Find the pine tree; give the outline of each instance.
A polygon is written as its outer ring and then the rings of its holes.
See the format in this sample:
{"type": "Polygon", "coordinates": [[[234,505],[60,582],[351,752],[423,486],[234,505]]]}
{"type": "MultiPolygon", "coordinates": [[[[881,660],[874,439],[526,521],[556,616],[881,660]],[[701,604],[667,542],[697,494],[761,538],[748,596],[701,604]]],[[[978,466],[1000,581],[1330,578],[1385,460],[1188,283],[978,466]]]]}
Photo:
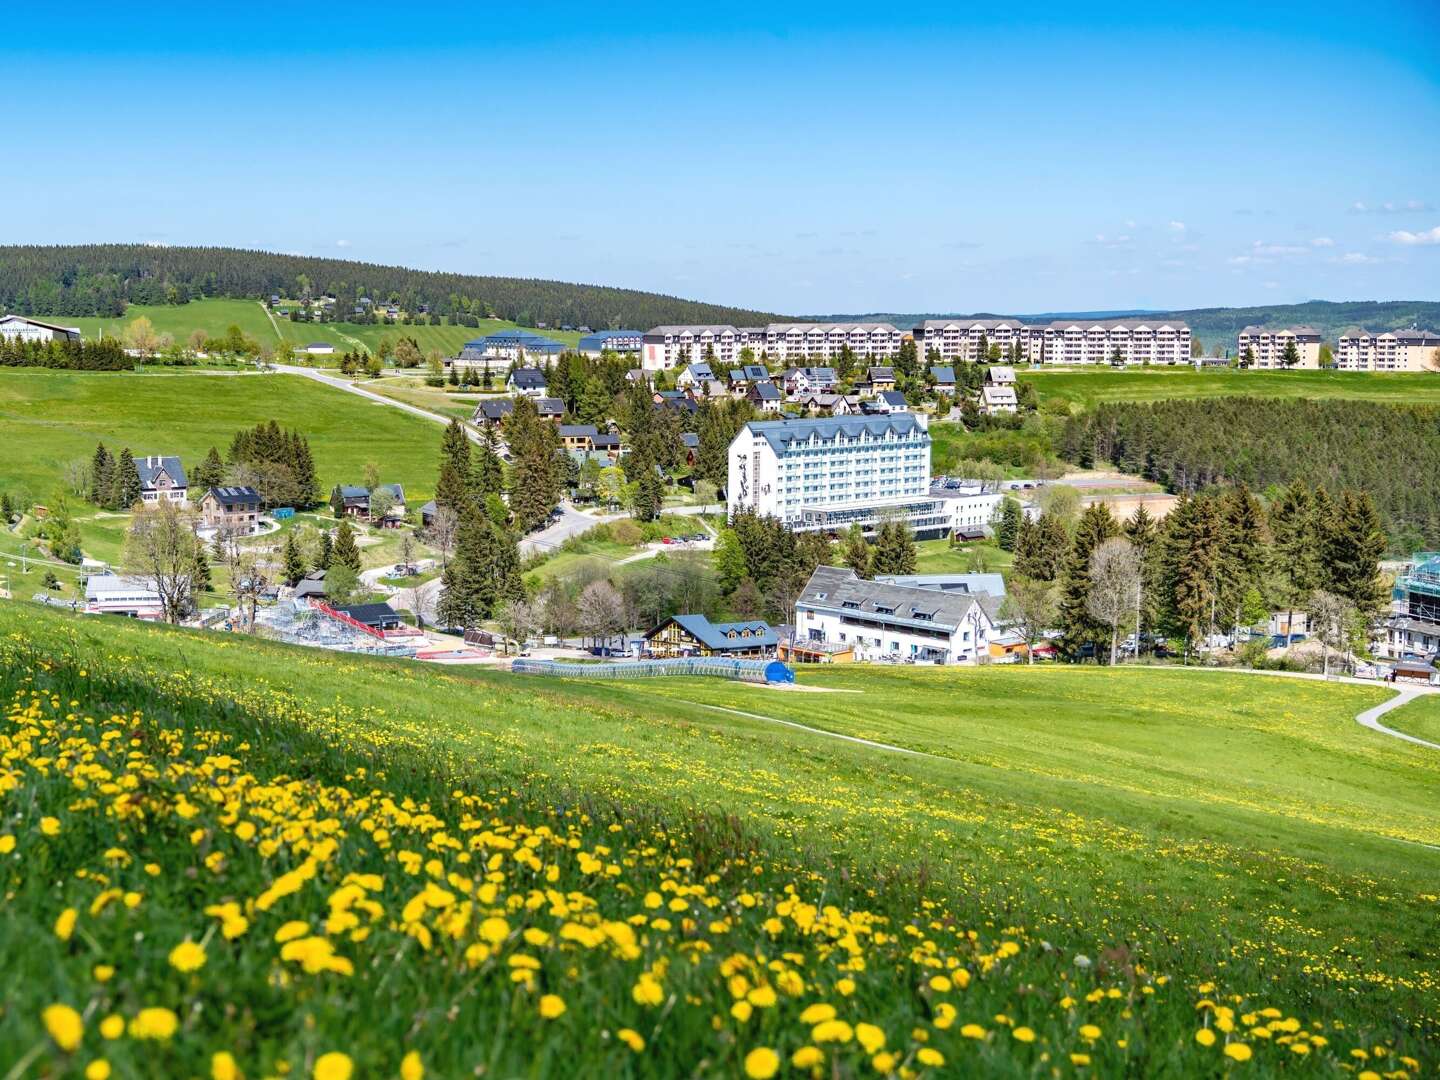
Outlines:
{"type": "Polygon", "coordinates": [[[1016,573],[1035,581],[1050,582],[1056,580],[1070,548],[1070,538],[1063,523],[1057,515],[1046,512],[1033,525],[1027,521],[1022,527],[1016,549],[1014,567],[1016,573]]]}
{"type": "Polygon", "coordinates": [[[1386,601],[1385,587],[1379,573],[1379,561],[1385,552],[1386,539],[1369,493],[1343,490],[1336,512],[1323,532],[1323,562],[1326,580],[1324,587],[1329,591],[1348,600],[1365,619],[1372,620],[1380,616],[1386,601]]]}
{"type": "Polygon", "coordinates": [[[322,531],[320,535],[319,550],[315,568],[322,570],[327,570],[332,566],[334,546],[330,531],[322,531]]]}
{"type": "Polygon", "coordinates": [[[320,496],[319,482],[308,440],[298,433],[294,435],[293,462],[292,466],[295,492],[295,503],[303,509],[319,504],[320,496]]]}
{"type": "Polygon", "coordinates": [[[1258,585],[1264,573],[1267,530],[1263,508],[1245,484],[1241,483],[1222,495],[1220,508],[1222,537],[1218,568],[1217,601],[1230,626],[1238,627],[1246,596],[1258,585]]]}
{"type": "Polygon", "coordinates": [[[114,460],[102,442],[97,444],[92,460],[91,467],[89,501],[98,506],[106,502],[113,487],[114,460]]]}
{"type": "Polygon", "coordinates": [[[842,562],[861,578],[869,578],[871,574],[871,550],[862,526],[857,522],[850,526],[842,545],[842,562]]]}
{"type": "Polygon", "coordinates": [[[1107,505],[1103,503],[1096,503],[1085,510],[1079,519],[1064,568],[1060,609],[1060,623],[1064,630],[1063,647],[1072,657],[1078,654],[1083,645],[1089,643],[1096,646],[1108,636],[1109,629],[1092,616],[1088,607],[1091,555],[1104,541],[1118,535],[1119,529],[1107,505]]]}
{"type": "Polygon", "coordinates": [[[203,492],[211,488],[224,485],[225,466],[216,448],[212,446],[200,465],[190,473],[190,485],[193,489],[203,492]]]}
{"type": "Polygon", "coordinates": [[[294,530],[287,534],[283,550],[284,579],[287,585],[293,587],[304,577],[307,571],[303,557],[294,530]]]}
{"type": "Polygon", "coordinates": [[[197,538],[194,545],[193,567],[191,573],[191,589],[193,593],[213,591],[213,583],[210,565],[204,544],[197,538]]]}
{"type": "Polygon", "coordinates": [[[1206,637],[1216,615],[1217,600],[1215,590],[1223,538],[1220,513],[1215,499],[1183,496],[1166,519],[1162,543],[1164,547],[1162,593],[1168,625],[1185,640],[1187,657],[1191,645],[1206,637]]]}
{"type": "Polygon", "coordinates": [[[1018,501],[1007,496],[1001,503],[998,523],[995,531],[997,543],[1001,550],[1008,552],[1014,552],[1018,543],[1023,512],[1018,501]]]}
{"type": "Polygon", "coordinates": [[[1270,528],[1273,543],[1270,549],[1272,573],[1280,586],[1280,600],[1287,605],[1287,624],[1293,626],[1295,609],[1304,606],[1311,592],[1321,583],[1319,537],[1314,514],[1314,500],[1310,491],[1303,481],[1296,478],[1273,505],[1270,515],[1270,528]]]}
{"type": "Polygon", "coordinates": [[[441,456],[442,470],[446,462],[453,465],[458,475],[463,478],[470,474],[470,443],[464,427],[458,419],[452,419],[446,428],[442,439],[441,456]]]}
{"type": "Polygon", "coordinates": [[[142,488],[138,467],[130,450],[127,446],[121,452],[115,464],[110,507],[114,509],[129,509],[140,501],[142,488]]]}
{"type": "Polygon", "coordinates": [[[331,565],[345,566],[358,575],[361,568],[361,557],[349,519],[343,519],[336,530],[331,565]]]}
{"type": "Polygon", "coordinates": [[[472,466],[468,484],[469,497],[483,504],[491,495],[499,495],[504,489],[504,474],[503,465],[495,449],[493,429],[487,428],[485,432],[485,440],[475,453],[472,453],[472,466]]]}
{"type": "Polygon", "coordinates": [[[563,478],[559,466],[559,444],[554,425],[540,419],[533,400],[522,397],[516,400],[514,409],[505,422],[505,431],[514,464],[510,509],[518,529],[523,533],[539,527],[559,503],[563,478]]]}
{"type": "Polygon", "coordinates": [[[459,514],[466,506],[473,505],[475,501],[472,497],[464,474],[460,473],[453,461],[447,460],[442,462],[434,498],[437,508],[449,509],[459,514]]]}
{"type": "Polygon", "coordinates": [[[871,573],[876,576],[914,574],[916,565],[916,552],[913,534],[905,521],[893,520],[882,523],[877,531],[875,544],[871,559],[871,573]]]}

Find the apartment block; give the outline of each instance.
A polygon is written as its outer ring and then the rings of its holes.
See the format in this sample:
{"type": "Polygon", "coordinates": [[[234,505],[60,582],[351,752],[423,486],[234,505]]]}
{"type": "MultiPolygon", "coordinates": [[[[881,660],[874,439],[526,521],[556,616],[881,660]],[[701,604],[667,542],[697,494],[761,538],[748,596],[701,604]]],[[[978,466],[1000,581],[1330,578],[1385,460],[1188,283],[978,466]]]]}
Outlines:
{"type": "Polygon", "coordinates": [[[1094,365],[1107,363],[1176,365],[1190,362],[1191,332],[1187,324],[1178,321],[1133,319],[1105,320],[1058,320],[1043,324],[1025,323],[1011,319],[960,319],[956,320],[925,320],[913,331],[921,356],[937,354],[942,362],[978,361],[997,346],[1001,359],[1034,364],[1094,365]]]}
{"type": "Polygon", "coordinates": [[[1440,371],[1440,334],[1413,328],[1406,330],[1371,332],[1360,329],[1348,331],[1340,336],[1336,356],[1337,367],[1344,370],[1369,371],[1440,371]]]}
{"type": "Polygon", "coordinates": [[[1288,367],[1318,369],[1322,339],[1319,331],[1306,325],[1279,329],[1268,329],[1249,325],[1240,331],[1237,337],[1237,355],[1244,362],[1248,356],[1251,367],[1258,369],[1278,369],[1287,367],[1284,358],[1289,345],[1294,344],[1297,361],[1288,367]]]}
{"type": "Polygon", "coordinates": [[[765,329],[757,327],[741,327],[718,325],[669,325],[656,327],[645,333],[642,338],[641,365],[645,371],[660,371],[712,359],[728,365],[741,364],[741,350],[749,348],[757,358],[764,348],[765,329]]]}
{"type": "Polygon", "coordinates": [[[806,359],[836,361],[847,346],[858,359],[892,357],[899,352],[905,334],[889,323],[786,323],[765,326],[765,351],[771,359],[783,362],[806,359]]]}
{"type": "Polygon", "coordinates": [[[973,362],[984,358],[991,346],[999,346],[1002,359],[1014,359],[1014,348],[1020,348],[1019,361],[1038,363],[1043,342],[1043,327],[1009,319],[938,319],[923,321],[913,331],[917,349],[923,359],[934,352],[945,362],[964,361],[973,362]]]}
{"type": "Polygon", "coordinates": [[[739,432],[729,447],[727,497],[730,514],[746,511],[777,518],[793,531],[842,532],[857,522],[869,532],[887,518],[905,519],[920,538],[948,535],[951,520],[944,501],[929,494],[931,439],[923,416],[903,411],[886,415],[750,422],[739,432]]]}

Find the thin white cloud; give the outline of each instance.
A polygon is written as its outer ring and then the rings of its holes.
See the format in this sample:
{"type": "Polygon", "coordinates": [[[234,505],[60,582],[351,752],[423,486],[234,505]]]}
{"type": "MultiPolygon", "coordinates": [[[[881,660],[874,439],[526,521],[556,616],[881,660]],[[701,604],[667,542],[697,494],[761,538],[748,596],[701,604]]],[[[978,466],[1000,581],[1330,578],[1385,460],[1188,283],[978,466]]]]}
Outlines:
{"type": "Polygon", "coordinates": [[[1334,261],[1347,265],[1369,265],[1382,262],[1384,260],[1357,252],[1347,252],[1334,261]]]}
{"type": "Polygon", "coordinates": [[[1423,246],[1440,244],[1440,225],[1429,230],[1417,232],[1402,230],[1393,231],[1389,235],[1389,239],[1394,243],[1404,246],[1423,246]]]}
{"type": "Polygon", "coordinates": [[[341,248],[347,248],[351,246],[351,241],[344,239],[340,239],[335,242],[335,246],[341,248]]]}
{"type": "Polygon", "coordinates": [[[1352,202],[1351,211],[1355,213],[1395,214],[1431,212],[1434,208],[1433,204],[1420,200],[1411,199],[1409,200],[1389,200],[1378,203],[1369,203],[1361,201],[1352,202]]]}
{"type": "Polygon", "coordinates": [[[1186,231],[1187,226],[1183,221],[1173,220],[1168,223],[1168,228],[1172,231],[1182,233],[1186,231]]]}
{"type": "Polygon", "coordinates": [[[1311,246],[1317,248],[1329,248],[1335,246],[1335,241],[1331,238],[1327,236],[1315,237],[1310,242],[1311,246]]]}

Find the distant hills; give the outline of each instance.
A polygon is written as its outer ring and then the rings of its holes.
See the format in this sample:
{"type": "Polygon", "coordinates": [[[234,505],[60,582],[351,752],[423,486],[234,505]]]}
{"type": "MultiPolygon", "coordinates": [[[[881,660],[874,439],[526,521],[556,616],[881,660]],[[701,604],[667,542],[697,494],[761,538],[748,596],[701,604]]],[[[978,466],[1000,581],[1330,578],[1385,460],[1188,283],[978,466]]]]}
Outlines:
{"type": "Polygon", "coordinates": [[[217,247],[176,247],[130,244],[62,246],[0,246],[0,310],[38,316],[114,318],[123,315],[128,304],[182,304],[200,298],[262,299],[276,294],[292,298],[304,293],[336,296],[342,318],[365,296],[378,303],[393,302],[412,314],[424,307],[430,315],[471,319],[498,318],[525,325],[647,329],[665,323],[716,323],[750,325],[775,320],[773,314],[628,289],[537,279],[446,273],[336,259],[217,247]]]}
{"type": "Polygon", "coordinates": [[[1375,330],[1401,329],[1415,325],[1427,329],[1440,329],[1440,301],[1351,301],[1335,302],[1314,300],[1299,304],[1225,308],[1221,307],[1179,310],[1060,311],[1034,314],[996,313],[883,313],[815,317],[825,321],[887,321],[903,328],[925,319],[944,318],[1010,318],[1036,322],[1070,318],[1105,319],[1138,317],[1183,319],[1209,351],[1217,344],[1233,351],[1237,332],[1248,324],[1272,327],[1310,325],[1333,343],[1344,330],[1357,326],[1375,330]]]}

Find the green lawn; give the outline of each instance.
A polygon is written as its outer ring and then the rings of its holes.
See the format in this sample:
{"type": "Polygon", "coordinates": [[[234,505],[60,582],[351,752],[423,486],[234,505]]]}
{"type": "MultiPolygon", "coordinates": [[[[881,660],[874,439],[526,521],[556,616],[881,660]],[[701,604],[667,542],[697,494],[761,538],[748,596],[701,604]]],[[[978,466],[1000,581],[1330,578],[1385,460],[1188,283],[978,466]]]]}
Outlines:
{"type": "MultiPolygon", "coordinates": [[[[259,1074],[341,1046],[388,1076],[402,1047],[416,1046],[437,1075],[551,1075],[563,1056],[582,1075],[659,1076],[689,1073],[702,1058],[727,1077],[754,1046],[775,1046],[785,1059],[813,1034],[795,1015],[816,1001],[878,1026],[898,1053],[915,1053],[914,1028],[954,1066],[929,1075],[1091,1075],[1068,1055],[1093,1053],[1093,1075],[1218,1075],[1227,1060],[1193,1038],[1215,1002],[1234,1008],[1235,1036],[1255,1054],[1246,1071],[1273,1076],[1300,1059],[1255,1013],[1271,1005],[1308,1035],[1305,1070],[1338,1076],[1356,1046],[1416,1056],[1411,1077],[1440,1061],[1440,921],[1436,918],[1440,844],[1440,756],[1358,727],[1352,717],[1388,690],[1198,671],[1010,666],[963,670],[840,667],[802,671],[801,684],[837,693],[782,692],[700,679],[586,684],[367,659],[0,605],[0,641],[11,662],[4,680],[35,708],[144,715],[203,737],[205,754],[234,754],[261,779],[238,804],[286,797],[289,814],[342,841],[336,867],[273,911],[252,911],[255,928],[232,945],[212,934],[207,966],[194,980],[165,969],[163,951],[207,926],[196,909],[223,895],[245,901],[299,858],[260,859],[225,833],[237,814],[204,798],[171,828],[162,804],[185,779],[186,753],[127,720],[133,759],[163,747],[166,783],[144,789],[148,831],[119,836],[56,769],[74,755],[21,746],[14,830],[27,857],[0,864],[0,941],[6,949],[0,1055],[33,1045],[41,1003],[95,1001],[95,1015],[137,1004],[172,1006],[188,1019],[166,1060],[172,1073],[202,1072],[211,1049],[231,1046],[259,1074]],[[512,920],[551,931],[505,947],[570,1006],[562,1025],[546,1027],[503,963],[467,968],[456,944],[408,945],[395,913],[430,882],[469,889],[464,852],[527,820],[618,867],[585,880],[560,855],[552,891],[498,853],[486,865],[512,920]],[[683,882],[704,880],[720,901],[693,924],[663,977],[668,1011],[637,1012],[630,986],[670,939],[653,923],[634,964],[595,950],[554,952],[555,906],[621,919],[646,912],[656,854],[671,860],[657,906],[683,882]],[[269,977],[282,919],[325,919],[324,900],[349,868],[382,874],[384,912],[369,942],[332,938],[356,966],[353,978],[312,983],[269,977]],[[119,887],[144,889],[144,903],[113,925],[87,912],[95,889],[72,873],[113,843],[157,860],[160,875],[114,869],[119,887]],[[759,955],[802,972],[797,998],[735,1014],[721,959],[759,955]],[[885,934],[788,938],[789,901],[770,931],[757,925],[786,887],[840,919],[858,905],[881,913],[885,934]],[[922,960],[973,934],[965,991],[939,991],[959,1009],[955,1025],[930,1023],[937,1001],[922,960]],[[353,833],[364,814],[392,825],[394,847],[420,851],[407,875],[353,833]],[[756,717],[769,717],[912,747],[933,756],[909,756],[831,739],[756,717]],[[619,1026],[640,1030],[647,1056],[598,1058],[619,1026]],[[57,948],[50,927],[65,902],[81,910],[75,947],[57,948]],[[108,947],[123,951],[114,988],[95,989],[88,970],[108,947]],[[35,817],[61,814],[60,840],[42,850],[35,817]],[[343,780],[374,799],[324,794],[343,780]],[[854,948],[868,961],[835,980],[854,948]],[[1006,1032],[1014,1024],[1033,1030],[1035,1045],[1006,1032]],[[482,820],[456,829],[463,804],[482,820]],[[200,861],[223,850],[223,872],[200,861]],[[886,952],[898,938],[910,960],[886,952]]],[[[824,1075],[876,1075],[845,1045],[824,1075]]],[[[122,1041],[108,1048],[134,1075],[157,1064],[122,1041]]]]}
{"type": "Polygon", "coordinates": [[[13,369],[0,371],[0,426],[12,439],[9,452],[0,458],[0,488],[28,491],[38,502],[49,498],[58,486],[67,461],[89,457],[100,440],[114,451],[128,445],[136,456],[153,453],[178,454],[187,466],[197,465],[212,445],[224,453],[235,430],[271,419],[308,436],[323,489],[342,482],[359,483],[367,461],[379,465],[382,481],[403,483],[409,501],[418,506],[433,493],[441,426],[296,376],[178,374],[84,373],[13,369]]]}
{"type": "Polygon", "coordinates": [[[1053,398],[1086,407],[1103,402],[1235,396],[1360,399],[1402,404],[1440,403],[1440,376],[1427,373],[1398,374],[1309,370],[1303,371],[1197,371],[1191,368],[1104,370],[1021,370],[1020,377],[1034,386],[1042,403],[1053,398]]]}
{"type": "Polygon", "coordinates": [[[1380,721],[1390,728],[1440,744],[1440,695],[1425,695],[1386,715],[1380,721]]]}
{"type": "MultiPolygon", "coordinates": [[[[283,338],[298,347],[317,341],[328,341],[340,351],[375,348],[382,337],[389,337],[392,342],[403,336],[415,338],[424,353],[434,348],[453,356],[464,342],[504,329],[517,328],[517,324],[504,320],[481,320],[479,327],[357,324],[293,322],[276,314],[273,321],[259,301],[222,299],[205,299],[182,305],[130,305],[124,316],[118,318],[66,317],[55,320],[67,326],[78,326],[87,339],[99,336],[122,336],[128,323],[141,316],[149,318],[157,331],[184,343],[196,328],[211,336],[222,336],[230,325],[236,325],[255,341],[272,346],[283,338]]],[[[575,332],[534,331],[573,347],[581,336],[575,332]]],[[[334,358],[317,358],[322,364],[334,358]]]]}
{"type": "Polygon", "coordinates": [[[916,572],[921,574],[958,573],[968,572],[976,565],[986,572],[997,572],[1009,569],[1014,560],[1013,553],[1004,551],[991,541],[986,541],[952,546],[948,540],[917,541],[916,572]]]}

